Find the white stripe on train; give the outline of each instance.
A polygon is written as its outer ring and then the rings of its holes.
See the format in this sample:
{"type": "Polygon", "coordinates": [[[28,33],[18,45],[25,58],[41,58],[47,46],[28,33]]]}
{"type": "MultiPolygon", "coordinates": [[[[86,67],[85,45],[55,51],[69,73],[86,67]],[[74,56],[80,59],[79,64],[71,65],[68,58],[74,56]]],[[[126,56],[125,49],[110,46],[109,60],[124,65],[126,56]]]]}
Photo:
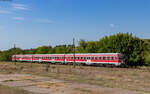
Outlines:
{"type": "MultiPolygon", "coordinates": [[[[96,64],[113,64],[117,66],[118,66],[124,63],[125,62],[93,62],[89,61],[91,62],[85,61],[87,62],[79,61],[75,61],[75,63],[81,63],[89,65],[96,64]]],[[[55,63],[56,62],[67,63],[74,62],[72,61],[63,61],[49,60],[33,60],[34,61],[41,62],[45,61],[43,62],[50,62],[55,63]]],[[[32,60],[16,60],[19,61],[30,61],[31,63],[32,60]]]]}

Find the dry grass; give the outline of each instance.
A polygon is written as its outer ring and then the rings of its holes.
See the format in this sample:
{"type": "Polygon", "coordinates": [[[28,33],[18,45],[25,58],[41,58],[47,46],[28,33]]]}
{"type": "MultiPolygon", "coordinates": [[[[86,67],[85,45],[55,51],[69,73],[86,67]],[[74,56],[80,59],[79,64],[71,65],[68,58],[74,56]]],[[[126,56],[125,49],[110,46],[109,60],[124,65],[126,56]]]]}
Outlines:
{"type": "Polygon", "coordinates": [[[67,86],[63,83],[57,82],[36,82],[36,83],[32,85],[45,88],[56,88],[61,87],[65,87],[67,86]]]}
{"type": "Polygon", "coordinates": [[[17,63],[17,65],[15,65],[11,62],[0,62],[0,68],[1,72],[0,73],[6,74],[19,73],[24,73],[28,74],[39,75],[48,77],[53,78],[66,80],[72,82],[84,83],[98,85],[108,87],[117,88],[128,89],[126,90],[137,91],[146,93],[150,93],[150,68],[145,67],[143,68],[136,69],[120,68],[112,68],[100,67],[82,66],[76,66],[76,68],[73,68],[73,66],[67,65],[53,65],[51,63],[47,73],[46,65],[47,66],[46,64],[37,64],[35,63],[31,65],[30,63],[17,63]]]}
{"type": "Polygon", "coordinates": [[[36,94],[34,93],[28,92],[24,90],[12,87],[11,87],[0,85],[0,94],[36,94]]]}

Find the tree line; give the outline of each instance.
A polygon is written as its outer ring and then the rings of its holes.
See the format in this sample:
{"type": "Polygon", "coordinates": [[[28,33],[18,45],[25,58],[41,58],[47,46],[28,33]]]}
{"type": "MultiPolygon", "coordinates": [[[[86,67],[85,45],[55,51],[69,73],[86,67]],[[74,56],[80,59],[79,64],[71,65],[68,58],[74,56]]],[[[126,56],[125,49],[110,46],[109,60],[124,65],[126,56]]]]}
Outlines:
{"type": "MultiPolygon", "coordinates": [[[[125,56],[125,61],[127,65],[131,66],[135,66],[150,65],[150,41],[148,38],[147,40],[141,39],[128,33],[119,33],[117,34],[108,36],[104,36],[104,37],[97,41],[86,41],[82,39],[79,41],[79,45],[75,47],[75,52],[78,53],[123,53],[125,56]]],[[[11,56],[15,54],[50,54],[73,53],[74,49],[74,45],[58,45],[54,47],[50,46],[42,46],[37,48],[31,49],[30,49],[12,48],[4,51],[0,51],[0,61],[11,61],[11,56]]]]}

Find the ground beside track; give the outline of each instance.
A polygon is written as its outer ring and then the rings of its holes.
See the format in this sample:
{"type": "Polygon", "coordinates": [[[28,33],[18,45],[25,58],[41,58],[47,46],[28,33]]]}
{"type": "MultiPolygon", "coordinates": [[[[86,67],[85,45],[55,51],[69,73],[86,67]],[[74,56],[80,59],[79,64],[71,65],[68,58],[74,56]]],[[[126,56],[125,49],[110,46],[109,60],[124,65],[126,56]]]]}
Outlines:
{"type": "Polygon", "coordinates": [[[22,63],[17,63],[17,65],[12,64],[14,63],[8,62],[0,62],[0,83],[1,85],[5,85],[11,87],[17,87],[17,88],[31,92],[37,93],[48,94],[145,94],[149,94],[150,92],[150,74],[150,69],[148,68],[137,69],[119,68],[109,68],[101,67],[81,66],[76,66],[74,69],[73,66],[63,65],[50,65],[47,72],[46,66],[48,65],[44,64],[40,64],[22,63]]]}

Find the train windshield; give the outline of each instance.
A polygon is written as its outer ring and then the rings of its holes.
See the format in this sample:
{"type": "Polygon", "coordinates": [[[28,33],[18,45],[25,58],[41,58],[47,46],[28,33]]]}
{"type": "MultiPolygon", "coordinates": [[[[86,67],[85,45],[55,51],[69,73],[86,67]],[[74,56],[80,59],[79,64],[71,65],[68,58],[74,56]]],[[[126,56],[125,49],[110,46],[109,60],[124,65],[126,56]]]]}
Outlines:
{"type": "Polygon", "coordinates": [[[119,56],[119,59],[122,60],[124,59],[124,56],[119,56]]]}

